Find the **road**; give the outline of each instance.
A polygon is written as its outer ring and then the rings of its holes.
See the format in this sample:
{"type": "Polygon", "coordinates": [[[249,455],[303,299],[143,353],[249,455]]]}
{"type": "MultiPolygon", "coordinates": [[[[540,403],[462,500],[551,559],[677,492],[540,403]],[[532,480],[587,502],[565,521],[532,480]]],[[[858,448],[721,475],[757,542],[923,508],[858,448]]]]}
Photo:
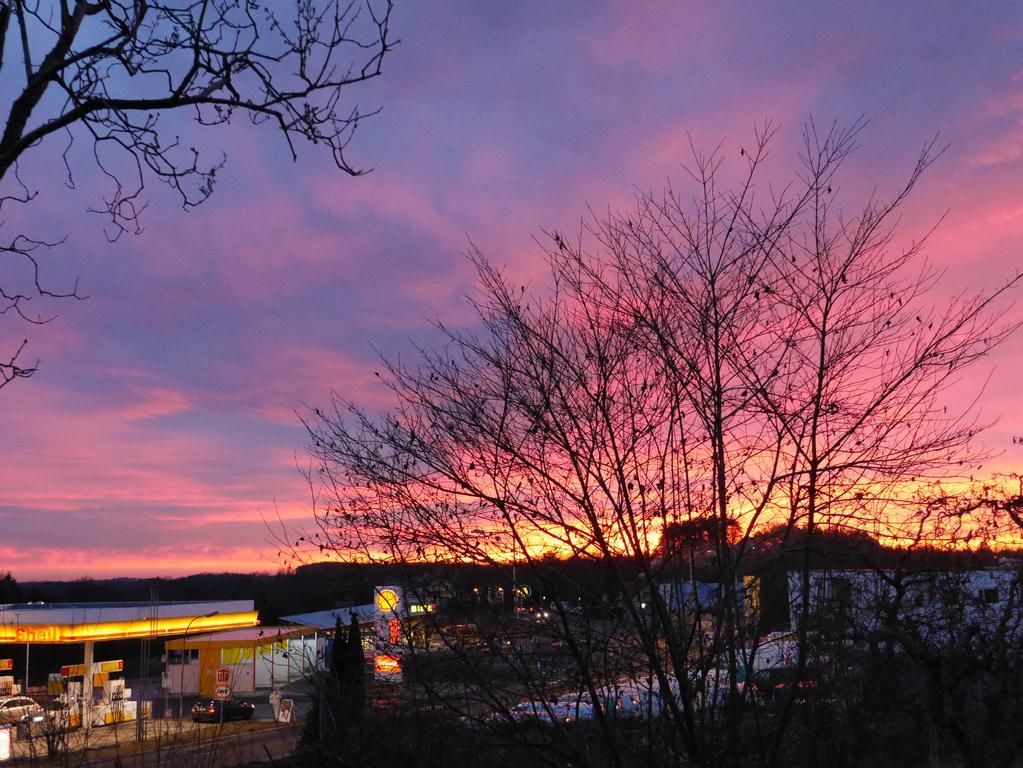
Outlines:
{"type": "MultiPolygon", "coordinates": [[[[79,766],[160,766],[164,768],[199,768],[243,765],[254,762],[283,757],[292,751],[299,738],[301,724],[275,725],[271,719],[219,724],[204,724],[182,723],[180,731],[177,720],[146,721],[147,735],[144,743],[138,742],[135,721],[94,728],[87,732],[77,729],[67,735],[68,764],[79,766]]],[[[40,736],[33,739],[16,739],[14,746],[15,765],[34,765],[46,759],[46,740],[40,736]]]]}
{"type": "Polygon", "coordinates": [[[124,751],[90,759],[80,764],[84,768],[149,768],[154,765],[163,768],[229,768],[272,759],[276,760],[290,754],[297,743],[301,729],[296,726],[267,728],[217,737],[216,728],[204,729],[199,739],[192,741],[178,741],[157,746],[153,745],[144,750],[124,751]]]}

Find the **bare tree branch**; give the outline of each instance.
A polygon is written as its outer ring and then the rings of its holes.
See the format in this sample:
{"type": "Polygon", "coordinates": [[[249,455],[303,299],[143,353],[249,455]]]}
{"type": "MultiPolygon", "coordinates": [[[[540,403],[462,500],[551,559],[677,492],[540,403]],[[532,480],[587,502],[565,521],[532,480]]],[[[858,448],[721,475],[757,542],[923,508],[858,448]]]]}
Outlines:
{"type": "MultiPolygon", "coordinates": [[[[397,45],[390,32],[392,0],[297,0],[293,3],[223,0],[73,0],[29,2],[10,0],[0,3],[0,69],[9,50],[7,32],[13,16],[18,26],[25,79],[0,118],[0,205],[26,204],[37,197],[18,175],[18,161],[62,132],[68,140],[62,154],[69,187],[74,187],[74,144],[83,142],[100,172],[110,183],[110,191],[91,209],[108,219],[112,241],[127,231],[140,232],[146,183],[154,178],[172,188],[186,209],[202,203],[212,192],[226,156],[206,158],[160,123],[167,113],[191,113],[198,126],[226,125],[237,112],[280,131],[293,159],[303,142],[326,148],[339,170],[354,177],[367,171],[350,162],[346,152],[358,126],[377,112],[344,105],[354,87],[379,77],[385,56],[397,45]],[[33,62],[32,49],[47,51],[36,67],[33,62]]],[[[42,290],[37,257],[29,255],[46,239],[18,233],[0,251],[0,259],[23,263],[37,297],[75,295],[75,291],[42,290]]],[[[11,309],[20,314],[31,292],[10,286],[3,290],[1,312],[11,309]]]]}

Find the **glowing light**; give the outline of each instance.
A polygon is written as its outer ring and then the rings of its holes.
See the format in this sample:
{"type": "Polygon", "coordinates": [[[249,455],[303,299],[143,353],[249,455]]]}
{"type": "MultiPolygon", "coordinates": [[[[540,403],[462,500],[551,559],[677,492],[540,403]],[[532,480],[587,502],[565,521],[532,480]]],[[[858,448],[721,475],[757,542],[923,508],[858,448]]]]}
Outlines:
{"type": "Polygon", "coordinates": [[[253,612],[217,614],[212,616],[192,617],[188,616],[121,621],[97,622],[86,624],[62,624],[40,625],[0,624],[0,643],[64,643],[152,637],[207,631],[245,628],[258,625],[258,613],[253,612]]]}
{"type": "MultiPolygon", "coordinates": [[[[108,674],[116,672],[122,672],[124,668],[123,660],[108,661],[95,663],[91,666],[93,674],[108,674]]],[[[85,664],[74,664],[72,665],[65,665],[60,668],[60,676],[65,678],[68,677],[81,677],[85,675],[85,664]]]]}
{"type": "Polygon", "coordinates": [[[382,612],[394,611],[397,607],[399,603],[399,599],[394,590],[388,589],[383,589],[378,592],[375,600],[377,608],[382,612]]]}

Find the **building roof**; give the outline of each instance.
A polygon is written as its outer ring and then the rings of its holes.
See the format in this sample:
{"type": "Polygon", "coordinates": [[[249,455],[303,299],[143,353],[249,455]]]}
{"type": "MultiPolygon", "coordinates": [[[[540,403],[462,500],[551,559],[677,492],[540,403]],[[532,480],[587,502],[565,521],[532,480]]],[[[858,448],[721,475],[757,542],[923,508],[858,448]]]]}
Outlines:
{"type": "Polygon", "coordinates": [[[360,623],[369,623],[376,617],[376,607],[372,604],[363,605],[320,611],[280,617],[282,621],[316,627],[320,630],[334,629],[339,618],[343,625],[349,624],[353,613],[360,623]]]}
{"type": "Polygon", "coordinates": [[[251,627],[219,632],[213,632],[169,640],[164,644],[167,650],[193,649],[257,647],[313,633],[318,629],[312,626],[267,626],[263,627],[251,627]]]}

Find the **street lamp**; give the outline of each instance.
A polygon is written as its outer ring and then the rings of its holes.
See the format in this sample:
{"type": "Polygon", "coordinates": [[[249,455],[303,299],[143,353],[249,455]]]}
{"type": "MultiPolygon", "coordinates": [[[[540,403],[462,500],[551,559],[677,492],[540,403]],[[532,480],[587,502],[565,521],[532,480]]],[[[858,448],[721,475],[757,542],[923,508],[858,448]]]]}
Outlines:
{"type": "Polygon", "coordinates": [[[185,639],[193,622],[199,619],[210,618],[219,614],[219,611],[214,611],[200,616],[193,617],[186,625],[182,639],[182,649],[180,662],[179,691],[179,724],[183,717],[183,688],[184,666],[186,648],[185,647],[185,639]]]}

